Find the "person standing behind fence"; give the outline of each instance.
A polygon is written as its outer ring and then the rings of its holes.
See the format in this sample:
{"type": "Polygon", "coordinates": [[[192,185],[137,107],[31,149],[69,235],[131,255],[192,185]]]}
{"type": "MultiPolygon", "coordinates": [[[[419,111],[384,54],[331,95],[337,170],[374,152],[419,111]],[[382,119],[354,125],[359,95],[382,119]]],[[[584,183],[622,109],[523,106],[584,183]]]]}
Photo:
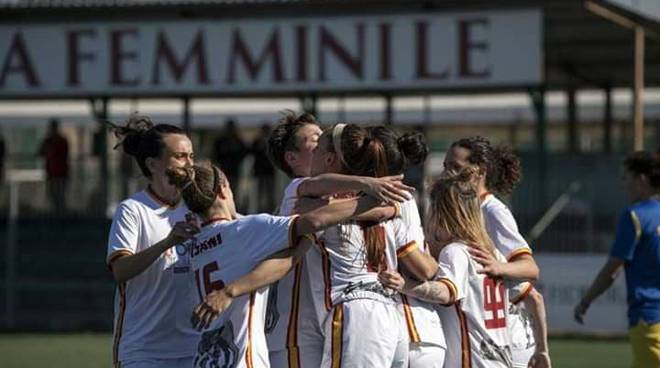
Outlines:
{"type": "Polygon", "coordinates": [[[215,140],[213,149],[215,163],[219,165],[227,177],[233,190],[237,206],[239,212],[244,212],[241,189],[239,184],[240,180],[240,173],[241,165],[245,157],[248,153],[248,149],[243,141],[240,137],[234,120],[230,119],[226,121],[222,135],[215,140]]]}
{"type": "Polygon", "coordinates": [[[69,145],[67,139],[60,133],[59,129],[60,123],[58,119],[51,119],[49,123],[49,128],[48,133],[42,142],[39,151],[39,155],[45,157],[45,163],[47,182],[47,190],[52,212],[60,213],[64,212],[67,206],[66,199],[66,193],[69,170],[68,157],[69,159],[69,145]]]}
{"type": "Polygon", "coordinates": [[[189,316],[195,305],[188,257],[180,257],[173,247],[192,237],[200,230],[195,224],[185,222],[188,209],[180,198],[180,193],[169,181],[165,171],[175,168],[193,166],[193,150],[191,141],[179,127],[163,124],[154,125],[147,117],[132,117],[125,127],[114,126],[115,134],[121,141],[116,147],[121,146],[125,153],[134,157],[148,182],[147,187],[120,203],[114,215],[109,235],[106,261],[116,281],[113,356],[114,367],[131,368],[191,368],[200,334],[191,327],[189,316]]]}
{"type": "Polygon", "coordinates": [[[660,367],[660,155],[647,152],[634,152],[624,159],[624,183],[626,192],[633,204],[625,208],[619,219],[615,239],[608,259],[574,311],[574,316],[578,323],[583,323],[583,318],[592,302],[608,289],[612,285],[622,268],[625,268],[628,310],[629,334],[633,352],[633,368],[660,367]]]}
{"type": "Polygon", "coordinates": [[[268,157],[267,148],[268,150],[268,141],[271,131],[270,125],[264,124],[261,128],[261,135],[253,142],[251,150],[254,156],[253,174],[257,179],[258,194],[257,209],[258,213],[270,213],[274,211],[275,207],[275,195],[274,180],[275,170],[268,157]]]}

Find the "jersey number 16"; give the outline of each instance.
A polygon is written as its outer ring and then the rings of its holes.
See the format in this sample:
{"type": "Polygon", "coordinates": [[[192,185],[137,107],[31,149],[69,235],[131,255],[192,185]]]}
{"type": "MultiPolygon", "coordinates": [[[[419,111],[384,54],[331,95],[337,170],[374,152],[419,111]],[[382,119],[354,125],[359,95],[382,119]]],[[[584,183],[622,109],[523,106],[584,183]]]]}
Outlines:
{"type": "Polygon", "coordinates": [[[218,262],[214,261],[205,265],[205,266],[201,268],[201,281],[200,278],[200,269],[196,269],[194,272],[195,276],[195,279],[200,300],[203,300],[206,295],[215,290],[220,290],[225,287],[225,283],[221,280],[211,281],[210,275],[211,273],[219,270],[218,262]]]}

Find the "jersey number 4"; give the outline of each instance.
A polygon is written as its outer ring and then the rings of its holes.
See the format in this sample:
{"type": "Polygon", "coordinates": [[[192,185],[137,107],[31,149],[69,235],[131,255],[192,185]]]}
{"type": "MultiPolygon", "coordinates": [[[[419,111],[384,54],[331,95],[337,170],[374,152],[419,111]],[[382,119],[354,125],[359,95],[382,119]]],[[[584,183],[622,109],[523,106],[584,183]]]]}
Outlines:
{"type": "Polygon", "coordinates": [[[200,299],[204,300],[204,296],[215,290],[220,290],[224,288],[225,284],[222,280],[212,281],[210,277],[211,273],[219,270],[218,262],[214,261],[205,265],[201,270],[201,281],[200,278],[200,269],[197,269],[194,271],[195,275],[195,279],[200,299]]]}
{"type": "Polygon", "coordinates": [[[484,305],[483,307],[485,312],[491,312],[492,318],[484,320],[486,329],[496,329],[506,327],[506,320],[505,311],[506,305],[504,285],[488,277],[484,279],[483,287],[484,305]]]}

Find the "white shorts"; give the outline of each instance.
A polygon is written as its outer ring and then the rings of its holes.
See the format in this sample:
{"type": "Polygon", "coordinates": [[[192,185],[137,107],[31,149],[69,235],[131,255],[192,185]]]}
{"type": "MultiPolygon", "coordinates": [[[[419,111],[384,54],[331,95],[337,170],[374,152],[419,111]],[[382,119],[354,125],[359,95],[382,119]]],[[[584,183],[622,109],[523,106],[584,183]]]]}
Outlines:
{"type": "Polygon", "coordinates": [[[124,368],[191,368],[193,363],[193,356],[190,357],[174,359],[140,359],[124,361],[120,363],[119,367],[124,368]]]}
{"type": "Polygon", "coordinates": [[[512,355],[513,368],[527,368],[530,360],[535,351],[535,345],[527,349],[516,349],[514,346],[511,351],[512,355]]]}
{"type": "Polygon", "coordinates": [[[315,346],[306,345],[304,346],[298,346],[297,355],[295,353],[289,354],[288,350],[273,351],[269,353],[270,364],[271,368],[318,368],[321,364],[323,352],[323,347],[322,343],[315,346]]]}
{"type": "Polygon", "coordinates": [[[406,329],[401,317],[400,308],[396,303],[387,303],[369,299],[356,299],[336,305],[326,320],[325,327],[325,342],[323,358],[321,368],[369,368],[408,367],[408,347],[409,343],[406,329]]]}
{"type": "Polygon", "coordinates": [[[409,350],[409,368],[443,368],[444,364],[446,349],[438,345],[421,343],[410,343],[409,350]]]}

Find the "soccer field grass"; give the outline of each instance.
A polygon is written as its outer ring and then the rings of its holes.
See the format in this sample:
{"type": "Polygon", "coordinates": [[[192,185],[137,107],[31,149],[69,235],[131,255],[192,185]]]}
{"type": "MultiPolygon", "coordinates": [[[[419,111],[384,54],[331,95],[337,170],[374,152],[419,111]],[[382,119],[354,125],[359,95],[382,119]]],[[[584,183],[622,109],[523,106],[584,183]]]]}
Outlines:
{"type": "MultiPolygon", "coordinates": [[[[112,337],[107,334],[0,334],[0,367],[7,368],[86,368],[111,367],[111,351],[112,337]]],[[[588,368],[592,367],[607,368],[624,368],[629,366],[631,355],[629,346],[626,341],[597,341],[552,339],[550,345],[554,368],[588,368]]]]}

